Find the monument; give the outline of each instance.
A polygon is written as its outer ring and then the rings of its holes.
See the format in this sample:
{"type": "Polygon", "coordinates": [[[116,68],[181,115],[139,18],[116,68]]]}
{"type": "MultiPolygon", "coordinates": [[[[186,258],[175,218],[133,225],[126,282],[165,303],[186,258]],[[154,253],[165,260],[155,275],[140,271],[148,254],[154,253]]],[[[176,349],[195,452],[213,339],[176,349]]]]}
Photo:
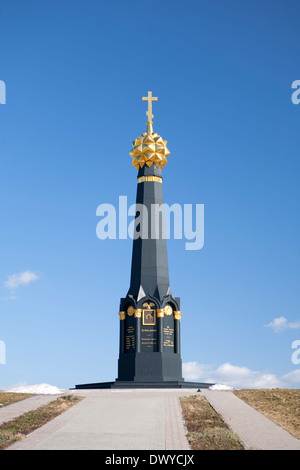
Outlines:
{"type": "Polygon", "coordinates": [[[180,298],[173,295],[170,287],[166,239],[164,235],[163,192],[163,183],[162,170],[170,153],[165,140],[153,130],[152,102],[157,100],[149,90],[148,96],[141,99],[148,102],[147,121],[146,131],[134,140],[131,152],[133,166],[138,170],[137,181],[136,214],[133,244],[130,286],[126,296],[120,300],[119,318],[120,324],[120,334],[118,368],[118,376],[115,382],[110,382],[76,385],[77,388],[205,388],[212,384],[185,382],[182,376],[182,365],[180,341],[181,314],[180,307],[180,298]]]}

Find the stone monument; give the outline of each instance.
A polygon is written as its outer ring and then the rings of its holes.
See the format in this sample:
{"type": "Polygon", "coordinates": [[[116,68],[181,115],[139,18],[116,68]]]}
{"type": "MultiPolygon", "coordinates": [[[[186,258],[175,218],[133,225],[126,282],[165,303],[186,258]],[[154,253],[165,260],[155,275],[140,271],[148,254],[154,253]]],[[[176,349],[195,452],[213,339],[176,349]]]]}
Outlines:
{"type": "Polygon", "coordinates": [[[121,298],[119,311],[120,329],[118,376],[115,382],[111,382],[77,385],[76,388],[203,388],[212,384],[185,382],[182,376],[182,365],[180,339],[181,313],[180,306],[180,298],[173,295],[170,287],[166,238],[164,234],[163,193],[163,181],[162,170],[170,153],[165,140],[153,130],[152,102],[157,100],[149,90],[148,96],[141,99],[148,102],[147,121],[146,131],[134,140],[131,152],[133,166],[138,170],[137,181],[136,214],[133,244],[130,286],[126,296],[121,298]]]}

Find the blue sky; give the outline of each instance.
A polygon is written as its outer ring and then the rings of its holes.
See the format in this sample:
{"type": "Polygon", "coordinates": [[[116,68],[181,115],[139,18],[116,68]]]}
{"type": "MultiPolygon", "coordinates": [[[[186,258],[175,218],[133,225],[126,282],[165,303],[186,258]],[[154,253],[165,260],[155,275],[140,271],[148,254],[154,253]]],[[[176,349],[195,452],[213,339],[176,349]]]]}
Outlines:
{"type": "Polygon", "coordinates": [[[168,250],[171,287],[174,295],[181,297],[182,319],[182,354],[186,377],[201,380],[211,379],[241,386],[300,386],[300,367],[292,363],[292,342],[300,339],[299,282],[299,141],[300,107],[291,102],[292,82],[300,79],[299,60],[299,1],[199,0],[130,1],[62,0],[43,1],[1,0],[0,23],[0,79],[6,83],[6,105],[0,105],[0,212],[0,340],[6,344],[6,364],[0,364],[0,388],[25,382],[29,384],[48,383],[65,389],[84,382],[114,380],[117,375],[119,328],[119,299],[126,295],[129,286],[132,240],[99,240],[96,236],[96,208],[103,203],[118,204],[119,195],[127,195],[129,204],[135,203],[136,173],[129,155],[133,139],[146,129],[146,105],[141,99],[150,89],[159,101],[153,105],[154,128],[168,143],[171,154],[164,170],[164,198],[166,203],[205,204],[205,244],[200,251],[186,251],[184,240],[168,240],[168,250]],[[282,316],[279,330],[269,325],[282,316]]]}

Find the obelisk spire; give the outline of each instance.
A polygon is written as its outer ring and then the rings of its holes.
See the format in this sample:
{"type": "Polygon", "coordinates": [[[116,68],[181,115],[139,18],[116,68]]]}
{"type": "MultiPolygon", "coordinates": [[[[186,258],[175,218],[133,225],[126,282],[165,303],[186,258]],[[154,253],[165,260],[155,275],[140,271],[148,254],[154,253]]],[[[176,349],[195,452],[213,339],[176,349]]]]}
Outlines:
{"type": "Polygon", "coordinates": [[[163,208],[162,178],[162,169],[167,163],[167,157],[170,153],[166,146],[167,142],[160,137],[157,133],[149,132],[149,127],[152,127],[152,102],[159,99],[153,96],[150,90],[147,97],[141,99],[148,102],[148,110],[146,114],[148,118],[147,126],[148,130],[139,137],[133,142],[133,150],[129,153],[133,158],[133,164],[138,170],[138,182],[136,203],[138,207],[144,207],[145,211],[140,224],[136,223],[135,230],[143,230],[143,237],[139,236],[140,232],[136,232],[134,237],[130,288],[127,294],[138,300],[144,295],[151,295],[161,302],[164,297],[172,295],[170,288],[169,278],[166,240],[162,233],[157,237],[152,237],[152,233],[160,234],[160,220],[154,220],[151,216],[152,206],[155,204],[163,208]]]}

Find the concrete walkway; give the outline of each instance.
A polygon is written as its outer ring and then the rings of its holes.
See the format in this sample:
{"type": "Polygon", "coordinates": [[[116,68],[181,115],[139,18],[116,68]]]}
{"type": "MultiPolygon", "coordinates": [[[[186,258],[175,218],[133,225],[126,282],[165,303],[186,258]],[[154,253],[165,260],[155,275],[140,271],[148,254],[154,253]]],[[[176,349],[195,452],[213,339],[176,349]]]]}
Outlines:
{"type": "Polygon", "coordinates": [[[300,450],[300,441],[259,412],[251,407],[239,398],[233,393],[229,391],[215,391],[203,389],[201,391],[213,407],[222,417],[230,429],[239,436],[246,450],[300,450]]]}
{"type": "Polygon", "coordinates": [[[75,390],[68,392],[77,395],[82,395],[86,398],[59,416],[35,431],[22,440],[9,447],[8,450],[136,450],[191,450],[186,437],[186,432],[182,418],[179,400],[179,395],[195,394],[197,390],[164,389],[166,390],[149,389],[141,390],[75,390]]]}
{"type": "MultiPolygon", "coordinates": [[[[72,390],[65,393],[84,396],[83,400],[29,435],[24,439],[11,446],[6,450],[153,450],[190,450],[182,417],[179,397],[198,393],[196,389],[134,389],[129,390],[72,390]]],[[[239,436],[245,448],[249,450],[300,450],[300,441],[244,402],[229,391],[214,391],[202,388],[201,393],[222,417],[230,429],[239,436]]],[[[55,395],[33,397],[0,410],[0,419],[5,421],[55,399],[55,395]]]]}
{"type": "Polygon", "coordinates": [[[31,397],[30,397],[7,406],[0,408],[0,425],[5,422],[13,419],[25,413],[36,409],[56,399],[59,395],[36,395],[31,397]]]}

